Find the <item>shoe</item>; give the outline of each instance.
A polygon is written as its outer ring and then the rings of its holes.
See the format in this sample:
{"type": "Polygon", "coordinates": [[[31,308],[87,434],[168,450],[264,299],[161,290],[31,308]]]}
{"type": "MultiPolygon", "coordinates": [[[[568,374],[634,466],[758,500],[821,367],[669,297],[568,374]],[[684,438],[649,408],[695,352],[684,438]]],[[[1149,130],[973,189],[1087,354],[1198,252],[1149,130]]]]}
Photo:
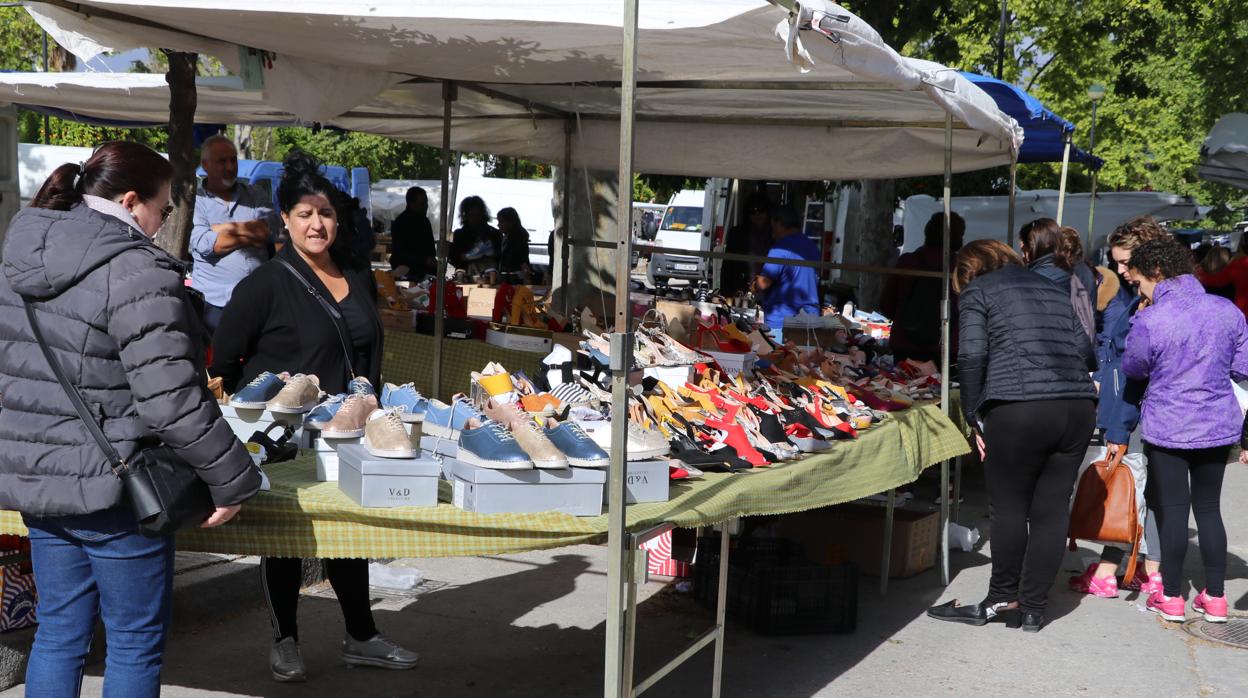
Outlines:
{"type": "Polygon", "coordinates": [[[1154,593],[1160,592],[1164,589],[1161,572],[1158,572],[1147,575],[1146,580],[1139,585],[1139,590],[1146,598],[1154,593]]]}
{"type": "Polygon", "coordinates": [[[451,440],[459,439],[461,430],[468,419],[473,418],[483,420],[484,416],[469,404],[466,398],[462,394],[456,396],[450,406],[437,400],[431,400],[427,409],[423,425],[424,432],[435,437],[451,440]]]}
{"type": "Polygon", "coordinates": [[[297,641],[292,637],[288,637],[273,644],[270,651],[270,663],[272,676],[277,682],[290,683],[303,682],[307,680],[306,668],[302,659],[297,641]]]}
{"type": "Polygon", "coordinates": [[[499,470],[519,470],[532,469],[534,464],[531,458],[520,446],[513,435],[502,425],[491,420],[472,417],[464,423],[458,438],[458,449],[457,460],[480,467],[499,470]]]}
{"type": "Polygon", "coordinates": [[[219,377],[214,377],[209,379],[207,386],[209,391],[217,402],[221,402],[225,400],[225,395],[223,385],[223,380],[219,377]]]}
{"type": "Polygon", "coordinates": [[[368,417],[379,408],[376,398],[372,395],[350,395],[345,397],[333,416],[321,429],[321,437],[331,439],[344,439],[359,438],[365,436],[365,427],[368,417]]]}
{"type": "Polygon", "coordinates": [[[1149,596],[1146,605],[1149,610],[1158,613],[1164,620],[1175,622],[1184,622],[1185,618],[1185,603],[1182,596],[1168,597],[1159,591],[1149,596]]]}
{"type": "Polygon", "coordinates": [[[354,378],[348,383],[347,390],[347,394],[376,395],[376,392],[368,378],[360,376],[354,378]]]}
{"type": "Polygon", "coordinates": [[[494,362],[489,362],[481,372],[472,372],[471,377],[474,383],[480,386],[489,397],[497,397],[515,392],[516,388],[510,376],[502,366],[494,362]]]}
{"type": "Polygon", "coordinates": [[[416,457],[417,453],[411,438],[398,413],[392,409],[377,409],[368,415],[365,424],[363,446],[368,453],[377,457],[410,459],[416,457]]]}
{"type": "Polygon", "coordinates": [[[415,388],[413,383],[408,383],[398,386],[387,382],[383,387],[380,405],[384,408],[401,408],[400,417],[404,422],[420,422],[424,420],[429,404],[429,400],[420,394],[415,388]]]}
{"type": "Polygon", "coordinates": [[[982,626],[992,622],[1004,622],[1010,628],[1020,627],[1022,620],[1021,614],[1017,608],[1009,608],[1008,603],[987,604],[983,602],[971,605],[957,606],[957,599],[927,609],[927,616],[938,620],[961,623],[974,626],[982,626]]]}
{"type": "MultiPolygon", "coordinates": [[[[670,445],[657,430],[646,429],[631,421],[626,421],[628,431],[626,455],[628,461],[648,460],[670,453],[670,445]]],[[[611,420],[600,422],[580,422],[581,426],[590,437],[592,441],[609,454],[611,449],[611,420]]]]}
{"type": "Polygon", "coordinates": [[[591,392],[574,382],[568,382],[554,386],[550,392],[550,395],[557,399],[560,403],[573,406],[590,405],[600,401],[591,392]]]}
{"type": "Polygon", "coordinates": [[[544,431],[549,440],[565,455],[569,464],[574,467],[597,468],[609,467],[610,461],[608,453],[597,445],[581,427],[573,422],[560,422],[553,418],[546,418],[544,431]]]}
{"type": "Polygon", "coordinates": [[[365,666],[398,670],[407,670],[416,667],[420,656],[415,652],[404,648],[379,633],[368,641],[357,641],[349,635],[344,636],[342,648],[342,658],[348,667],[365,666]]]}
{"type": "Polygon", "coordinates": [[[538,426],[533,417],[524,412],[513,403],[508,403],[492,398],[485,404],[483,412],[489,419],[506,427],[524,452],[531,458],[535,467],[545,469],[562,469],[568,467],[569,461],[562,451],[555,446],[547,436],[544,430],[538,426]]]}
{"type": "Polygon", "coordinates": [[[468,261],[474,261],[494,255],[494,247],[491,242],[485,239],[479,239],[464,255],[464,259],[468,261]]]}
{"type": "Polygon", "coordinates": [[[1072,576],[1068,583],[1072,591],[1102,598],[1117,598],[1119,589],[1116,577],[1112,574],[1105,577],[1094,577],[1098,564],[1093,562],[1082,575],[1072,576]]]}
{"type": "Polygon", "coordinates": [[[329,396],[309,412],[304,419],[305,428],[323,431],[344,404],[348,397],[347,393],[329,396]]]}
{"type": "Polygon", "coordinates": [[[281,391],[289,377],[288,373],[276,374],[266,371],[258,375],[249,383],[234,394],[229,401],[230,406],[241,409],[266,409],[268,402],[276,396],[281,391]]]}
{"type": "Polygon", "coordinates": [[[1041,614],[1029,612],[1023,612],[1021,619],[1021,627],[1023,632],[1037,633],[1046,623],[1045,617],[1041,614]]]}
{"type": "Polygon", "coordinates": [[[309,412],[316,407],[322,394],[319,385],[319,380],[315,375],[305,374],[296,374],[287,380],[282,389],[266,404],[269,410],[276,413],[291,414],[301,414],[309,412]]]}
{"type": "Polygon", "coordinates": [[[1194,612],[1203,614],[1206,621],[1212,623],[1226,623],[1228,619],[1228,604],[1225,596],[1215,597],[1208,595],[1207,590],[1202,590],[1194,599],[1192,605],[1194,612]]]}

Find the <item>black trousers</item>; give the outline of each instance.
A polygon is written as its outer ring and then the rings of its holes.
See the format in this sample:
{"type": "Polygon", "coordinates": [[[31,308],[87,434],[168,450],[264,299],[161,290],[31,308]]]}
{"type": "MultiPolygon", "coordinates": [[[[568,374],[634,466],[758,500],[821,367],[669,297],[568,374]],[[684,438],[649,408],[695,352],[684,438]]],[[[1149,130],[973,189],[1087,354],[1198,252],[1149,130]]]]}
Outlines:
{"type": "Polygon", "coordinates": [[[985,469],[991,506],[991,536],[992,570],[987,603],[1017,602],[1024,612],[1044,613],[1049,591],[1060,567],[1069,523],[1069,504],[1080,464],[1087,450],[1095,422],[1095,406],[1089,399],[997,403],[984,415],[985,469]]]}
{"type": "Polygon", "coordinates": [[[1169,597],[1179,596],[1181,592],[1184,560],[1188,546],[1189,510],[1196,520],[1200,550],[1205,569],[1205,583],[1208,595],[1223,596],[1227,562],[1227,537],[1220,509],[1221,489],[1230,446],[1188,450],[1158,447],[1145,443],[1145,453],[1148,459],[1148,478],[1144,492],[1150,507],[1157,514],[1161,548],[1161,569],[1165,595],[1169,597]]]}
{"type": "MultiPolygon", "coordinates": [[[[377,634],[370,603],[369,590],[368,561],[364,559],[323,559],[326,575],[338,599],[343,615],[347,633],[357,640],[368,640],[377,634]]],[[[261,578],[266,600],[270,608],[275,642],[291,636],[298,641],[297,609],[302,576],[302,560],[298,558],[262,558],[261,563],[261,578]]]]}

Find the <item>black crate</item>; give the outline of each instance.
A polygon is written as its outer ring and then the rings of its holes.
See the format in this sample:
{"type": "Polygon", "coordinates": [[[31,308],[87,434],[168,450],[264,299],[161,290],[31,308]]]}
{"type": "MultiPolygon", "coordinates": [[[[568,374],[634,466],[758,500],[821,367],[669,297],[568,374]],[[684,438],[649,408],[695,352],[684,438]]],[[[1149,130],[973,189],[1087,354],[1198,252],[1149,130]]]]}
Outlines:
{"type": "MultiPolygon", "coordinates": [[[[789,540],[762,539],[742,542],[729,558],[726,608],[728,615],[744,623],[756,633],[767,635],[780,635],[853,632],[856,628],[857,610],[858,568],[851,562],[831,567],[806,561],[789,540]]],[[[719,541],[716,537],[700,539],[695,569],[695,592],[700,603],[709,609],[716,606],[718,589],[719,541]]]]}

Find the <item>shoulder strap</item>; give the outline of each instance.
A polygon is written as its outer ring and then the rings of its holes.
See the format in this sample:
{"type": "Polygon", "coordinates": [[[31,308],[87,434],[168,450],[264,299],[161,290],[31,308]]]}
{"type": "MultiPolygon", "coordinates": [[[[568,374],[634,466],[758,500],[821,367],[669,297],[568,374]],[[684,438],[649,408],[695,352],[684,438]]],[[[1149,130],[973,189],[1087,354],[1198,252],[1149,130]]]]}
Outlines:
{"type": "Polygon", "coordinates": [[[80,419],[108,460],[115,474],[125,471],[128,467],[104,434],[92,416],[79,391],[70,383],[61,365],[46,342],[37,320],[35,311],[29,300],[23,297],[23,303],[30,328],[34,337],[59,383],[77,412],[80,419]]]}
{"type": "Polygon", "coordinates": [[[353,365],[352,354],[349,349],[341,328],[342,316],[340,311],[331,303],[296,269],[287,261],[279,257],[273,257],[275,261],[285,268],[289,273],[295,277],[309,294],[314,297],[330,317],[340,341],[340,345],[344,353],[344,359],[346,363],[347,371],[352,380],[356,377],[353,365]]]}

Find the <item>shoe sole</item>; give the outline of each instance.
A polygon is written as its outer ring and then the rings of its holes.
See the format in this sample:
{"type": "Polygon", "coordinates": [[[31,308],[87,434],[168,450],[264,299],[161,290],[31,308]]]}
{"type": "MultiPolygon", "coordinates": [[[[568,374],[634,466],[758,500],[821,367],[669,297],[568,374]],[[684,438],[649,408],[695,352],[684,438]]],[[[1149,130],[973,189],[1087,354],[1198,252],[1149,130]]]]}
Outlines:
{"type": "Polygon", "coordinates": [[[589,468],[595,468],[599,469],[609,467],[610,463],[610,459],[584,459],[569,457],[567,459],[569,464],[574,467],[589,468]]]}
{"type": "Polygon", "coordinates": [[[1196,607],[1194,604],[1193,609],[1194,612],[1202,615],[1206,622],[1215,623],[1224,623],[1228,622],[1228,616],[1224,615],[1215,615],[1208,612],[1202,607],[1196,607]]]}
{"type": "Polygon", "coordinates": [[[343,655],[343,661],[349,668],[364,667],[381,668],[395,670],[407,670],[412,669],[418,666],[419,660],[411,662],[398,662],[372,658],[349,656],[343,655]]]}
{"type": "Polygon", "coordinates": [[[306,403],[302,406],[291,406],[275,405],[266,403],[266,408],[272,412],[282,414],[304,414],[314,409],[320,403],[318,401],[311,403],[306,403]]]}
{"type": "Polygon", "coordinates": [[[1149,606],[1148,609],[1160,616],[1164,620],[1172,622],[1182,622],[1186,621],[1186,615],[1179,615],[1169,614],[1154,606],[1149,606]]]}
{"type": "Polygon", "coordinates": [[[264,410],[268,409],[267,405],[267,401],[261,402],[242,402],[231,399],[228,403],[229,406],[236,409],[257,410],[264,410]]]}
{"type": "Polygon", "coordinates": [[[626,451],[628,462],[647,460],[653,459],[670,453],[670,447],[666,446],[662,448],[640,449],[628,448],[626,451]]]}
{"type": "Polygon", "coordinates": [[[570,460],[566,459],[558,460],[541,460],[533,459],[533,464],[536,469],[546,469],[553,470],[566,469],[570,467],[570,460]]]}
{"type": "Polygon", "coordinates": [[[321,430],[321,438],[328,439],[350,439],[363,437],[365,433],[365,429],[361,428],[357,430],[341,431],[321,430]]]}
{"type": "Polygon", "coordinates": [[[426,421],[423,425],[424,434],[447,440],[458,441],[461,431],[426,421]]]}
{"type": "Polygon", "coordinates": [[[377,457],[388,458],[411,459],[416,457],[416,449],[405,449],[387,450],[374,448],[370,443],[366,436],[363,442],[366,451],[370,454],[377,457]]]}
{"type": "Polygon", "coordinates": [[[279,683],[304,683],[307,679],[306,675],[294,676],[285,676],[275,671],[271,671],[272,678],[279,683]]]}
{"type": "Polygon", "coordinates": [[[460,462],[488,469],[501,470],[530,470],[534,468],[534,464],[531,460],[521,461],[493,461],[479,456],[460,446],[456,458],[460,462]]]}

